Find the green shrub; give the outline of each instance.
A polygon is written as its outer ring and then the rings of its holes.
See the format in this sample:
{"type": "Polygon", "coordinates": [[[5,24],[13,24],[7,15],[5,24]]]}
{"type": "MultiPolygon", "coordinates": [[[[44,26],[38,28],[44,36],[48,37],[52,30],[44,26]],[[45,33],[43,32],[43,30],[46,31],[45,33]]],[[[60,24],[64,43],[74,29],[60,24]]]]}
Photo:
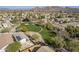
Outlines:
{"type": "Polygon", "coordinates": [[[20,26],[16,28],[18,30],[24,32],[28,31],[28,29],[25,24],[21,24],[20,26]]]}
{"type": "Polygon", "coordinates": [[[64,48],[65,44],[65,42],[63,38],[59,37],[55,37],[53,38],[52,39],[52,45],[56,48],[64,48]]]}
{"type": "Polygon", "coordinates": [[[67,44],[66,47],[69,51],[78,52],[79,52],[79,40],[70,40],[70,41],[65,44],[67,44]]]}
{"type": "Polygon", "coordinates": [[[9,28],[5,28],[1,30],[1,33],[9,32],[9,28]]]}
{"type": "Polygon", "coordinates": [[[79,37],[79,28],[77,27],[71,26],[67,26],[66,31],[69,33],[70,37],[79,37]]]}

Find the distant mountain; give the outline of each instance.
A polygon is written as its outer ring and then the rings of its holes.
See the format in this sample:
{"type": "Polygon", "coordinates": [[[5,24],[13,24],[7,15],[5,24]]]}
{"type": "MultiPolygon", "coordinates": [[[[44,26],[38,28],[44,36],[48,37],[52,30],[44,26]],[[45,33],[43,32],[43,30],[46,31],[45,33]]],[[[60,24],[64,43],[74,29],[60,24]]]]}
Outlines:
{"type": "Polygon", "coordinates": [[[8,10],[30,10],[32,8],[0,8],[0,10],[5,10],[3,11],[8,10]]]}
{"type": "Polygon", "coordinates": [[[65,12],[70,13],[79,13],[79,8],[75,8],[65,7],[65,12]]]}
{"type": "Polygon", "coordinates": [[[34,11],[55,11],[53,12],[57,11],[55,12],[62,11],[63,11],[64,8],[56,6],[51,6],[47,7],[36,7],[31,10],[34,11]]]}
{"type": "Polygon", "coordinates": [[[8,8],[0,8],[0,10],[11,10],[8,8]]]}
{"type": "Polygon", "coordinates": [[[4,7],[6,8],[0,8],[0,10],[4,10],[2,11],[9,10],[28,10],[38,12],[38,11],[42,12],[46,12],[44,11],[49,12],[60,12],[73,13],[79,13],[79,8],[74,8],[68,7],[56,6],[43,6],[45,7],[41,6],[37,6],[39,7],[30,7],[26,8],[28,7],[22,8],[18,7],[20,8],[11,8],[13,7],[9,8],[4,7]]]}
{"type": "Polygon", "coordinates": [[[75,8],[65,7],[53,6],[49,6],[47,7],[36,7],[31,10],[34,11],[42,11],[40,12],[47,11],[55,12],[59,12],[62,11],[60,12],[72,13],[79,13],[79,8],[75,8]]]}

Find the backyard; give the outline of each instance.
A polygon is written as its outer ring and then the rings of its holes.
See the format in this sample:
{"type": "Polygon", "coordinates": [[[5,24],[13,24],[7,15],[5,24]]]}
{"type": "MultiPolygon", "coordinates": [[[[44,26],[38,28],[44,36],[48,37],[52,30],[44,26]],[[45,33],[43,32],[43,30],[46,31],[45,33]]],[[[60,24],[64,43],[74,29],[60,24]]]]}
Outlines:
{"type": "Polygon", "coordinates": [[[8,45],[6,49],[7,52],[14,52],[19,51],[19,50],[21,46],[22,45],[18,42],[14,42],[14,43],[8,45]]]}

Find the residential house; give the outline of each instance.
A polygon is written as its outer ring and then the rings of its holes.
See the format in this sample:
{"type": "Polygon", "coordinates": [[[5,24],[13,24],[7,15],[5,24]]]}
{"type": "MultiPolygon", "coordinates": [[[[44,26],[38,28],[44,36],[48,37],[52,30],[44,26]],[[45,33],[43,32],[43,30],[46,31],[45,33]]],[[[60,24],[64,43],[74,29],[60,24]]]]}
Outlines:
{"type": "Polygon", "coordinates": [[[15,41],[17,41],[21,43],[21,49],[19,50],[22,50],[30,47],[34,45],[30,40],[28,36],[27,36],[22,32],[17,32],[19,33],[14,33],[13,36],[15,41]]]}

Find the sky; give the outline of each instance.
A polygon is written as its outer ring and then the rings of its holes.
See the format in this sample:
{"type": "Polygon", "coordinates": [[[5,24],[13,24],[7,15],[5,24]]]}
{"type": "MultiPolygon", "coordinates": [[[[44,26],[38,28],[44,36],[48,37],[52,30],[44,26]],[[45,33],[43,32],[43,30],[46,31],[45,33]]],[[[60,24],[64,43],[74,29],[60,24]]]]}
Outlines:
{"type": "Polygon", "coordinates": [[[15,9],[30,9],[34,7],[32,6],[0,6],[0,8],[4,8],[15,9]]]}
{"type": "MultiPolygon", "coordinates": [[[[0,6],[0,8],[4,8],[15,9],[30,9],[36,7],[34,6],[0,6]]],[[[75,8],[79,8],[79,6],[66,6],[68,7],[75,8]]]]}
{"type": "Polygon", "coordinates": [[[75,8],[79,8],[79,6],[70,6],[68,7],[75,8]]]}

